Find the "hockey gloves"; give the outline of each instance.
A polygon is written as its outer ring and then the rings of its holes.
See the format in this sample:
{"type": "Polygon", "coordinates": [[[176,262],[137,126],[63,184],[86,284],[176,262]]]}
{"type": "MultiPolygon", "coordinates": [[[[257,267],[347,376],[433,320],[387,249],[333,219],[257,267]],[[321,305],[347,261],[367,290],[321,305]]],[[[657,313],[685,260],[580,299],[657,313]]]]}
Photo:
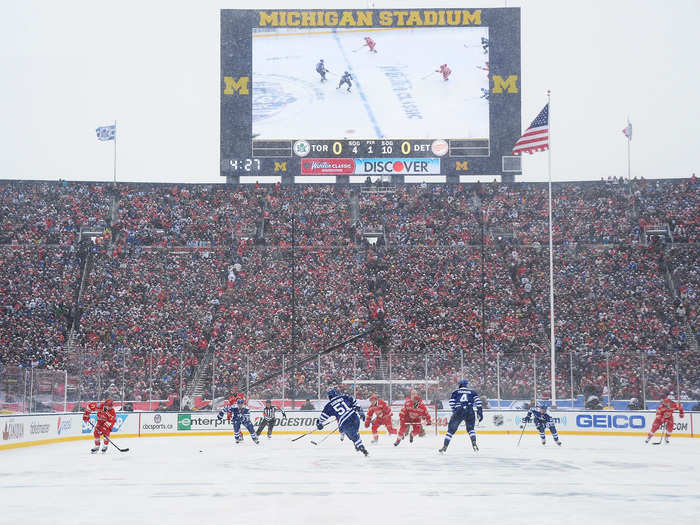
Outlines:
{"type": "Polygon", "coordinates": [[[322,430],[324,428],[320,421],[317,420],[316,425],[316,426],[318,430],[322,430]]]}
{"type": "Polygon", "coordinates": [[[477,412],[477,416],[478,422],[481,422],[483,419],[483,412],[480,408],[477,412]]]}

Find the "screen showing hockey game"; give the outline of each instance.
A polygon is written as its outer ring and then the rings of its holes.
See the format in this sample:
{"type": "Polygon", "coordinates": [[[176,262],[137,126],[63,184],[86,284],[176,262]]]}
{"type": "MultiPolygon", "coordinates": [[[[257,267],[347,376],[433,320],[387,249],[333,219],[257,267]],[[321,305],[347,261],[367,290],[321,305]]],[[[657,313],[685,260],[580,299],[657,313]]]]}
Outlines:
{"type": "Polygon", "coordinates": [[[488,67],[488,27],[461,27],[457,28],[374,28],[365,30],[291,29],[281,28],[274,31],[253,30],[252,129],[255,139],[323,139],[327,138],[364,139],[442,138],[447,139],[489,139],[488,67]]]}
{"type": "Polygon", "coordinates": [[[324,175],[328,176],[407,175],[501,175],[520,171],[519,162],[510,153],[521,132],[520,71],[520,8],[464,9],[310,10],[221,10],[221,175],[324,175]]]}

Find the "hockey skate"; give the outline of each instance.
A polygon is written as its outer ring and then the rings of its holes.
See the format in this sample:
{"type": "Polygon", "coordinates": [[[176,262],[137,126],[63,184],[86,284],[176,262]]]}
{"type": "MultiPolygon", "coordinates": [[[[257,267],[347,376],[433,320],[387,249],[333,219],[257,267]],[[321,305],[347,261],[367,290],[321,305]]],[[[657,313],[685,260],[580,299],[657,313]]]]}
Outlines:
{"type": "Polygon", "coordinates": [[[373,444],[377,444],[378,442],[378,436],[375,436],[371,442],[373,444]]]}
{"type": "Polygon", "coordinates": [[[356,450],[364,454],[364,456],[368,456],[369,454],[364,445],[359,445],[356,450]]]}
{"type": "Polygon", "coordinates": [[[400,444],[401,440],[401,438],[396,438],[398,439],[394,442],[394,446],[398,446],[400,444]]]}
{"type": "Polygon", "coordinates": [[[107,445],[103,445],[102,449],[101,447],[101,452],[103,453],[107,453],[106,452],[108,448],[108,446],[107,445]]]}
{"type": "Polygon", "coordinates": [[[644,442],[646,444],[648,444],[651,438],[649,437],[647,437],[644,442]]]}
{"type": "Polygon", "coordinates": [[[563,446],[562,445],[561,441],[557,439],[556,441],[555,439],[555,443],[559,446],[563,446]]]}
{"type": "Polygon", "coordinates": [[[92,448],[91,449],[91,453],[94,454],[98,452],[100,448],[99,445],[96,446],[92,448]]]}
{"type": "Polygon", "coordinates": [[[476,439],[472,439],[471,442],[472,446],[474,451],[477,452],[479,451],[479,449],[476,442],[476,439]]]}
{"type": "Polygon", "coordinates": [[[410,433],[409,436],[409,443],[413,443],[414,436],[413,433],[410,433]]]}
{"type": "Polygon", "coordinates": [[[441,454],[444,454],[446,452],[447,448],[447,446],[443,445],[444,446],[437,451],[441,454]]]}
{"type": "Polygon", "coordinates": [[[665,436],[664,440],[665,444],[669,444],[670,443],[669,440],[668,436],[665,436]]]}

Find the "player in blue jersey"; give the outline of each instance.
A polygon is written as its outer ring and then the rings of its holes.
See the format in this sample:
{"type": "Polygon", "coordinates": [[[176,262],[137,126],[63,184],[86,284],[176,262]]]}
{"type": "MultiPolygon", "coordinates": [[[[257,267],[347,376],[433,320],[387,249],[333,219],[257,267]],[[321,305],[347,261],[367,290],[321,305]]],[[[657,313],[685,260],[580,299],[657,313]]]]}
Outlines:
{"type": "Polygon", "coordinates": [[[329,71],[326,67],[323,59],[320,59],[320,60],[316,66],[315,70],[321,77],[321,82],[325,82],[327,79],[326,80],[326,75],[329,71]]]}
{"type": "Polygon", "coordinates": [[[332,387],[328,392],[329,401],[324,408],[319,417],[317,423],[317,429],[322,430],[326,421],[332,417],[336,418],[338,422],[338,428],[341,436],[346,435],[354,444],[356,450],[368,457],[368,452],[365,448],[359,435],[360,419],[365,420],[365,415],[355,399],[348,395],[340,393],[332,387]]]}
{"type": "Polygon", "coordinates": [[[352,82],[352,75],[347,71],[345,71],[339,82],[339,83],[336,89],[339,89],[343,84],[347,84],[347,92],[351,92],[352,82]]]}
{"type": "Polygon", "coordinates": [[[253,441],[257,444],[259,444],[259,440],[256,433],[250,418],[250,409],[244,405],[244,400],[239,398],[236,401],[235,405],[228,405],[220,410],[217,417],[218,422],[221,423],[225,412],[231,413],[234,430],[235,443],[239,443],[243,441],[241,430],[241,425],[243,425],[249,432],[253,441]]]}
{"type": "Polygon", "coordinates": [[[548,427],[554,439],[555,443],[560,446],[562,445],[557,432],[554,421],[551,415],[547,413],[547,406],[544,402],[540,402],[536,409],[530,408],[522,423],[526,424],[533,420],[536,427],[540,435],[542,445],[546,445],[545,431],[548,427]]]}
{"type": "Polygon", "coordinates": [[[474,430],[475,422],[475,418],[474,409],[477,413],[478,421],[481,422],[483,418],[483,413],[482,404],[477,392],[468,388],[468,381],[465,379],[461,379],[458,384],[459,388],[452,393],[449,402],[452,414],[448,424],[448,430],[446,434],[443,446],[438,452],[445,453],[454,434],[459,427],[462,421],[464,421],[474,451],[478,451],[478,447],[476,441],[476,434],[474,430]]]}
{"type": "Polygon", "coordinates": [[[487,38],[483,37],[481,37],[481,43],[484,55],[488,53],[489,45],[489,41],[487,38]]]}

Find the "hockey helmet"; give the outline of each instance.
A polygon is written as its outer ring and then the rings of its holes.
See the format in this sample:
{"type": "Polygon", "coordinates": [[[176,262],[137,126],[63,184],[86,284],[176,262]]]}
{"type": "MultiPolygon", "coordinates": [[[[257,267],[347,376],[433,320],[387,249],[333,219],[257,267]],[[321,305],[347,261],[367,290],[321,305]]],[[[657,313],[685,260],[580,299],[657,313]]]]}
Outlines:
{"type": "Polygon", "coordinates": [[[244,404],[244,399],[242,398],[238,398],[237,400],[236,398],[236,403],[239,404],[244,404]]]}
{"type": "Polygon", "coordinates": [[[461,379],[460,381],[459,379],[458,386],[461,387],[468,387],[468,380],[466,379],[461,379]]]}
{"type": "Polygon", "coordinates": [[[537,408],[541,410],[547,410],[547,406],[545,402],[541,401],[537,403],[537,408]]]}
{"type": "Polygon", "coordinates": [[[104,402],[104,407],[107,408],[111,408],[113,405],[113,401],[111,398],[107,398],[104,402]]]}
{"type": "Polygon", "coordinates": [[[344,71],[344,74],[347,75],[350,73],[348,71],[344,71]]]}
{"type": "Polygon", "coordinates": [[[328,390],[328,398],[331,399],[332,399],[340,395],[338,391],[334,388],[332,388],[328,390]]]}
{"type": "Polygon", "coordinates": [[[377,395],[373,394],[369,397],[369,401],[372,402],[377,401],[378,399],[377,395]]]}

